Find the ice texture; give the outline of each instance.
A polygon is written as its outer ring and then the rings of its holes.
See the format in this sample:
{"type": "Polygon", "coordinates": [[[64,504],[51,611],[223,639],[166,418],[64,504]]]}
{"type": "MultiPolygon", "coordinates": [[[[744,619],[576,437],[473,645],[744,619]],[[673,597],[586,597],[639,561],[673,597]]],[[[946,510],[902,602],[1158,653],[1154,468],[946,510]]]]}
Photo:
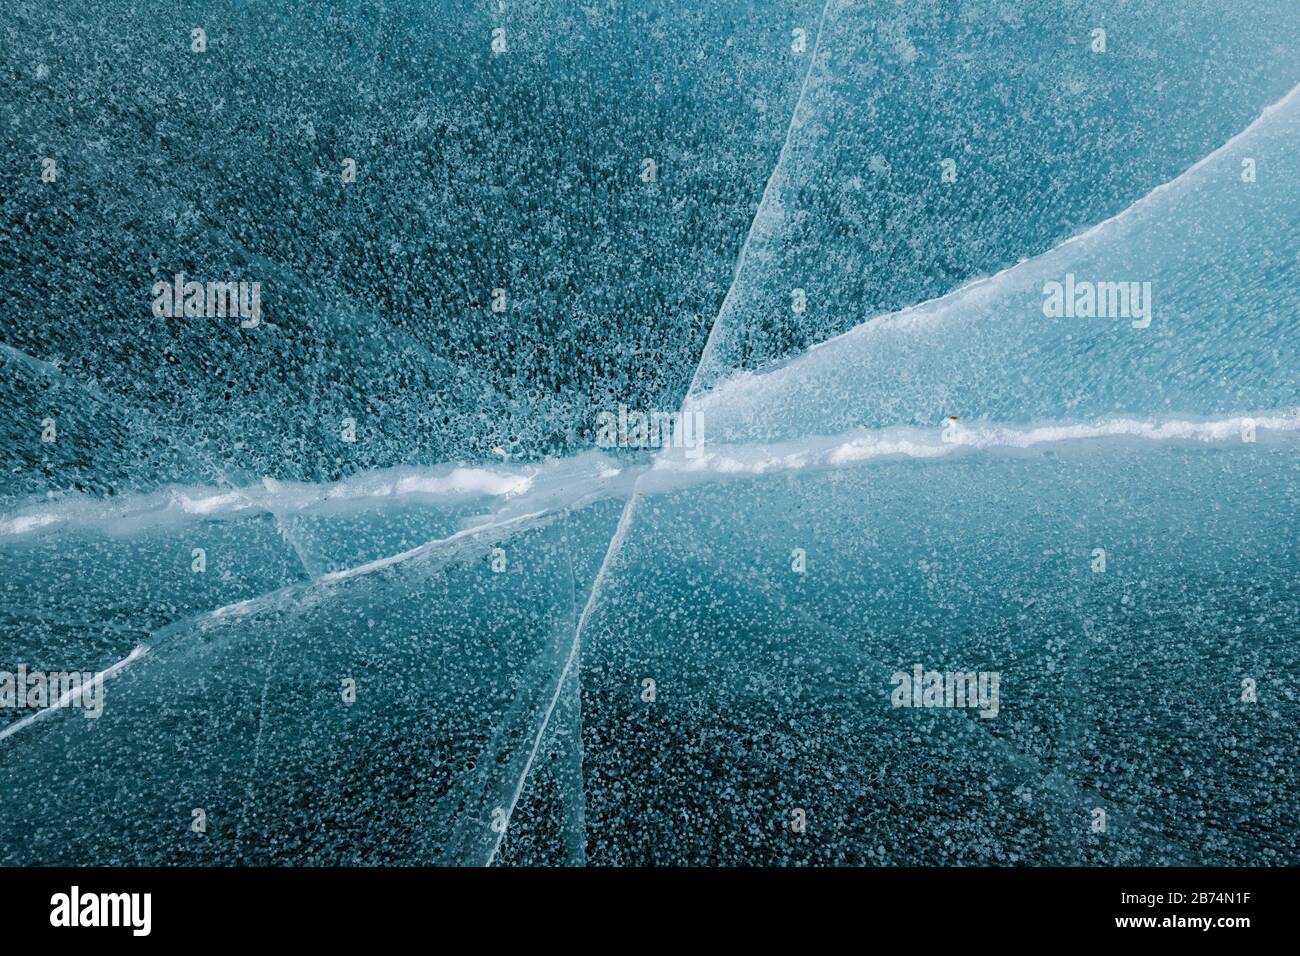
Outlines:
{"type": "Polygon", "coordinates": [[[1294,400],[1300,363],[1300,291],[1292,280],[1300,254],[1300,163],[1295,146],[1300,137],[1300,93],[1292,92],[1229,142],[1118,214],[1042,254],[934,300],[869,320],[761,374],[739,374],[700,400],[714,441],[777,441],[812,434],[837,434],[858,427],[931,425],[949,416],[1009,423],[1094,418],[1108,415],[1209,416],[1285,410],[1294,400]],[[1046,319],[1044,284],[1066,282],[1068,275],[1080,282],[1149,282],[1149,316],[1046,319]],[[1266,180],[1242,183],[1245,160],[1270,171],[1266,180]]]}
{"type": "Polygon", "coordinates": [[[752,227],[747,253],[697,376],[707,386],[735,369],[756,369],[817,344],[876,316],[939,297],[974,278],[998,272],[1114,215],[1201,160],[1288,92],[1300,70],[1300,49],[1281,38],[1300,31],[1300,13],[1286,0],[1243,11],[1203,2],[1179,3],[1174,17],[1163,4],[1129,0],[1082,4],[989,2],[953,4],[831,3],[800,109],[794,116],[783,157],[752,227]],[[1094,30],[1106,30],[1107,53],[1092,53],[1094,30]],[[796,288],[804,293],[801,309],[791,299],[796,288]]]}
{"type": "Polygon", "coordinates": [[[103,713],[89,720],[73,700],[0,708],[0,864],[868,865],[1295,865],[1299,863],[1300,479],[1300,7],[1290,0],[910,3],[834,0],[396,2],[368,5],[95,2],[75,8],[11,1],[0,26],[0,132],[8,159],[0,173],[0,705],[7,673],[101,673],[103,713]],[[151,314],[152,287],[175,276],[261,283],[262,320],[151,314]],[[703,446],[608,448],[597,440],[597,416],[622,408],[701,417],[703,446]],[[998,676],[997,698],[976,706],[899,706],[896,679],[914,669],[998,676]],[[1145,316],[1049,315],[1049,289],[1073,282],[1149,284],[1145,316]]]}
{"type": "MultiPolygon", "coordinates": [[[[368,468],[483,458],[496,449],[532,458],[584,450],[596,411],[617,400],[654,408],[679,403],[730,275],[737,247],[779,148],[806,60],[789,51],[789,23],[816,21],[811,2],[614,4],[451,2],[321,9],[315,2],[94,5],[81,13],[16,2],[0,39],[6,64],[5,167],[7,344],[111,395],[123,417],[141,409],[161,418],[183,446],[210,450],[214,465],[107,471],[98,484],[121,490],[157,480],[331,480],[368,468]],[[244,277],[264,285],[264,324],[256,330],[152,319],[149,289],[178,272],[197,279],[244,277]],[[55,156],[63,172],[53,197],[36,174],[42,156],[55,156]],[[343,417],[354,417],[363,440],[342,446],[336,438],[343,417]],[[357,182],[341,186],[339,164],[348,156],[359,161],[357,182]],[[207,30],[208,53],[188,52],[193,27],[207,30]],[[508,53],[492,54],[493,29],[504,29],[508,53]],[[644,158],[657,161],[655,183],[639,178],[644,158]],[[506,291],[506,313],[490,310],[497,288],[506,291]]],[[[112,465],[111,439],[98,427],[68,437],[85,443],[112,465]]],[[[20,461],[17,440],[6,444],[6,477],[20,461]]],[[[72,478],[62,470],[45,485],[67,489],[72,478]]]]}

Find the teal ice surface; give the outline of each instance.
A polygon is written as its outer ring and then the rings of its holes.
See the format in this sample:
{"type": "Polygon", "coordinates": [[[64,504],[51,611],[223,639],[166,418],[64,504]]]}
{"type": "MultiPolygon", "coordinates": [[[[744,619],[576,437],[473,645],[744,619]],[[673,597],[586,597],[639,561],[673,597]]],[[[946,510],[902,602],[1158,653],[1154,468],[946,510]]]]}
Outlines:
{"type": "Polygon", "coordinates": [[[1033,423],[1127,415],[1196,418],[1286,410],[1300,402],[1300,286],[1296,281],[1300,250],[1300,155],[1300,93],[1290,93],[1256,121],[1190,169],[1111,219],[1053,249],[936,300],[873,319],[778,366],[734,377],[700,400],[712,441],[773,442],[814,434],[833,435],[858,427],[931,426],[953,414],[962,422],[1033,423]],[[1047,283],[1065,284],[1069,275],[1078,283],[1149,283],[1149,317],[1046,318],[1047,283]],[[1255,181],[1242,180],[1251,162],[1255,181]]]}
{"type": "Polygon", "coordinates": [[[1128,439],[1072,442],[1030,453],[970,455],[945,461],[889,460],[814,475],[747,477],[642,500],[583,636],[583,759],[590,860],[595,862],[728,864],[1285,863],[1296,855],[1294,728],[1299,715],[1291,676],[1297,665],[1296,439],[1269,444],[1154,446],[1128,439]],[[992,720],[970,711],[893,709],[891,674],[925,670],[1000,673],[1000,710],[992,720]],[[1095,807],[1112,817],[1107,837],[1094,837],[1087,829],[1095,807]],[[1260,704],[1242,703],[1242,677],[1258,681],[1260,704]],[[790,831],[795,808],[807,814],[807,833],[790,831]],[[1107,551],[1105,573],[1093,572],[1094,548],[1107,551]],[[655,701],[641,698],[645,679],[655,681],[655,701]]]}
{"type": "MultiPolygon", "coordinates": [[[[1179,175],[1244,128],[1300,80],[1300,51],[1290,39],[1300,33],[1300,9],[1286,0],[1239,10],[1199,0],[1171,5],[1147,0],[1113,0],[1084,4],[990,2],[956,4],[832,3],[804,96],[766,204],[754,221],[750,248],[698,376],[707,385],[738,369],[753,370],[790,356],[876,316],[934,299],[976,278],[1013,266],[1126,209],[1148,192],[1179,175]],[[1105,52],[1094,52],[1095,30],[1105,31],[1105,52]]],[[[1228,261],[1207,267],[1207,279],[1239,271],[1228,261]]],[[[1275,168],[1272,180],[1275,197],[1292,175],[1275,168]]],[[[1212,232],[1216,225],[1209,209],[1195,228],[1212,232]]],[[[1249,253],[1262,258],[1283,235],[1273,230],[1272,242],[1249,253]]],[[[1177,253],[1161,236],[1150,248],[1177,253]]],[[[1125,267],[1147,263],[1140,253],[1125,267]]]]}
{"type": "Polygon", "coordinates": [[[416,3],[93,3],[75,10],[13,1],[0,28],[0,141],[11,160],[0,173],[0,670],[106,671],[101,717],[74,708],[0,710],[0,861],[6,864],[1287,864],[1300,862],[1297,732],[1300,189],[1300,6],[1279,0],[1239,8],[1205,0],[930,4],[872,2],[416,3]],[[150,289],[175,275],[262,282],[264,323],[153,318],[150,289]],[[595,414],[622,405],[703,415],[701,454],[592,450],[595,414]],[[1045,315],[1045,288],[1066,279],[1151,283],[1151,324],[1045,315]],[[999,674],[998,712],[894,706],[895,676],[922,669],[999,674]],[[207,31],[207,53],[188,52],[193,28],[207,31]],[[40,181],[41,158],[57,159],[58,181],[40,181]]]}
{"type": "Polygon", "coordinates": [[[291,548],[283,541],[270,516],[238,522],[200,522],[179,527],[159,527],[133,532],[100,528],[17,536],[0,548],[1,646],[5,663],[25,663],[33,670],[101,670],[123,657],[153,633],[197,615],[272,591],[307,578],[291,548]]]}
{"type": "MultiPolygon", "coordinates": [[[[4,169],[6,319],[0,341],[98,387],[122,407],[148,410],[180,445],[208,447],[233,482],[259,478],[330,480],[370,468],[488,456],[496,447],[533,459],[587,448],[594,412],[618,399],[665,408],[680,402],[784,134],[807,60],[789,51],[789,24],[817,22],[810,0],[584,4],[565,0],[497,5],[455,1],[323,7],[315,2],[93,4],[75,11],[14,2],[0,39],[7,75],[0,140],[17,161],[4,169]],[[178,273],[201,280],[240,276],[262,282],[263,322],[258,329],[152,318],[150,288],[178,273]],[[23,165],[55,155],[62,171],[53,193],[23,165]],[[208,53],[189,53],[191,28],[207,30],[208,53]],[[357,420],[358,443],[337,441],[343,417],[357,420]],[[505,29],[509,54],[492,55],[492,29],[505,29]],[[358,160],[357,182],[339,182],[344,158],[358,160]],[[496,288],[507,290],[507,313],[490,311],[496,288]],[[646,157],[658,164],[654,184],[639,179],[646,157]]],[[[99,484],[122,491],[150,482],[211,480],[183,461],[147,471],[129,467],[102,429],[74,434],[104,465],[99,484]]],[[[5,447],[5,482],[19,492],[67,483],[66,468],[47,478],[31,474],[17,434],[5,447]]],[[[39,436],[35,403],[24,399],[13,428],[39,436]]]]}
{"type": "Polygon", "coordinates": [[[508,807],[572,641],[575,567],[565,520],[555,520],[504,540],[477,535],[371,571],[299,583],[194,620],[144,644],[147,653],[105,686],[105,712],[95,720],[61,713],[33,724],[3,743],[13,784],[3,809],[6,863],[484,863],[495,845],[494,811],[508,807]],[[191,831],[193,810],[203,810],[205,833],[191,831]],[[500,571],[491,560],[497,546],[506,558],[500,571]],[[53,751],[62,755],[57,767],[44,766],[53,751]]]}

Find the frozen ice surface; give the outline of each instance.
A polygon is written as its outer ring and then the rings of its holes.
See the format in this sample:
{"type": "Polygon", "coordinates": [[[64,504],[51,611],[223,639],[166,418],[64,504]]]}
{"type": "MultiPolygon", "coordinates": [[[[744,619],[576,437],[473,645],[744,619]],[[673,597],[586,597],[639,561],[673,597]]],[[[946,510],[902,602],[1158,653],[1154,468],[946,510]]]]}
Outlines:
{"type": "Polygon", "coordinates": [[[1235,8],[1206,0],[931,4],[871,2],[389,2],[340,11],[313,4],[146,3],[68,8],[10,2],[1,28],[0,133],[9,161],[0,172],[0,670],[105,672],[104,711],[0,707],[0,863],[397,864],[1290,864],[1300,863],[1297,759],[1300,224],[1300,6],[1279,0],[1235,8]],[[151,315],[152,285],[176,275],[261,282],[263,321],[151,315]],[[596,415],[623,406],[703,415],[701,452],[593,448],[596,415]],[[1150,283],[1150,321],[1045,315],[1045,289],[1065,280],[1150,283]],[[915,668],[999,676],[986,708],[896,706],[895,679],[915,668]]]}
{"type": "Polygon", "coordinates": [[[583,732],[589,858],[594,862],[1047,863],[1281,862],[1295,859],[1295,695],[1288,682],[1297,662],[1296,432],[1255,443],[1104,438],[1067,441],[1033,449],[988,449],[934,460],[895,456],[833,469],[737,477],[643,498],[583,637],[583,732]],[[950,710],[890,709],[891,674],[918,663],[937,670],[1001,672],[1001,709],[995,720],[950,710]],[[1267,674],[1269,705],[1240,703],[1242,676],[1267,674]],[[1111,816],[1108,837],[1089,834],[1090,812],[1099,806],[1111,816]],[[1091,571],[1095,546],[1109,554],[1105,574],[1091,571]],[[807,812],[807,833],[790,831],[793,810],[807,812]],[[653,704],[640,698],[647,677],[656,683],[653,704]],[[794,549],[805,551],[805,572],[793,571],[794,549]]]}
{"type": "MultiPolygon", "coordinates": [[[[952,4],[832,3],[800,108],[793,118],[786,149],[757,216],[739,275],[703,358],[698,380],[708,386],[735,369],[756,369],[832,337],[876,316],[935,298],[978,276],[991,275],[1119,213],[1152,189],[1174,178],[1238,132],[1291,89],[1300,75],[1300,47],[1281,38],[1300,34],[1300,8],[1285,0],[1236,11],[1212,2],[1179,3],[1173,16],[1167,4],[1137,0],[1080,4],[990,2],[952,4]],[[1096,29],[1105,31],[1106,52],[1094,52],[1096,29]]],[[[1276,177],[1274,191],[1285,189],[1286,176],[1276,177]]]]}
{"type": "Polygon", "coordinates": [[[765,373],[737,375],[700,401],[713,441],[779,441],[812,434],[837,434],[858,427],[933,425],[954,414],[960,423],[988,419],[1001,423],[1083,419],[1125,414],[1196,417],[1281,411],[1294,403],[1300,370],[1300,291],[1293,279],[1300,256],[1300,155],[1300,92],[1293,91],[1218,150],[1114,217],[1045,253],[932,301],[871,319],[765,373]],[[1045,318],[1047,283],[1150,283],[1145,316],[1045,318]],[[1270,171],[1266,178],[1242,182],[1245,161],[1270,171]]]}
{"type": "MultiPolygon", "coordinates": [[[[43,533],[9,534],[0,552],[0,609],[6,657],[35,671],[101,670],[122,658],[156,632],[198,614],[264,594],[307,577],[294,554],[277,531],[271,518],[264,516],[252,520],[121,531],[110,527],[87,529],[48,529],[43,533]],[[196,549],[212,565],[212,573],[193,573],[196,549]]],[[[0,710],[0,725],[22,715],[22,711],[0,710]]]]}
{"type": "Polygon", "coordinates": [[[145,643],[146,653],[110,683],[111,704],[98,719],[46,719],[6,740],[6,763],[13,777],[3,812],[7,862],[79,863],[266,862],[291,863],[486,862],[496,843],[493,813],[508,809],[572,635],[574,592],[568,534],[561,518],[503,540],[487,529],[389,564],[301,583],[206,614],[145,643]],[[193,808],[205,810],[207,831],[200,837],[189,830],[193,808]],[[51,751],[64,755],[53,775],[35,772],[51,751]],[[500,540],[506,566],[498,573],[489,558],[500,540]],[[146,767],[149,784],[143,789],[119,783],[139,779],[146,767]]]}
{"type": "MultiPolygon", "coordinates": [[[[623,4],[453,2],[389,2],[323,12],[318,4],[96,4],[81,12],[14,2],[0,44],[7,64],[3,135],[7,153],[39,166],[39,156],[61,159],[57,200],[20,164],[5,167],[3,193],[15,216],[6,233],[7,344],[95,385],[127,409],[147,409],[185,446],[210,450],[222,472],[182,467],[104,473],[99,483],[121,491],[155,477],[171,481],[332,480],[365,468],[483,458],[498,447],[519,458],[585,450],[593,417],[613,400],[664,408],[679,403],[731,274],[736,252],[784,135],[806,59],[790,52],[788,23],[816,21],[811,1],[623,4]],[[255,329],[152,319],[150,287],[178,273],[201,280],[237,276],[263,283],[263,325],[255,329]],[[207,54],[189,54],[190,29],[202,25],[210,41],[207,54]],[[354,417],[361,441],[343,446],[337,439],[342,418],[354,417]],[[341,163],[358,159],[357,182],[341,186],[341,163]],[[492,30],[504,29],[508,54],[492,54],[492,30]],[[639,178],[646,158],[657,163],[654,183],[639,178]],[[493,290],[505,290],[505,313],[492,312],[493,290]]],[[[31,483],[17,441],[5,445],[5,481],[31,483]]],[[[69,440],[107,445],[106,431],[82,429],[69,440]]]]}

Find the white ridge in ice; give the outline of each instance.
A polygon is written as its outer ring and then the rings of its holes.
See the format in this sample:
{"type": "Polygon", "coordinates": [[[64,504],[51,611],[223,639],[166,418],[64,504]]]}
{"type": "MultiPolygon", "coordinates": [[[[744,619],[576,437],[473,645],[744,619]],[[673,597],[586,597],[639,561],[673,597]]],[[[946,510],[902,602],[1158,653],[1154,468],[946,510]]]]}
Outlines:
{"type": "MultiPolygon", "coordinates": [[[[313,593],[329,584],[364,575],[468,543],[488,532],[518,531],[539,525],[551,516],[539,512],[516,516],[457,532],[445,538],[436,539],[402,553],[329,574],[310,581],[291,584],[249,599],[238,601],[173,622],[150,634],[148,644],[138,646],[126,657],[100,672],[104,679],[113,677],[165,640],[211,622],[242,618],[287,599],[313,593]]],[[[0,730],[0,741],[47,716],[70,700],[79,691],[65,694],[58,704],[37,712],[0,730]]]]}
{"type": "Polygon", "coordinates": [[[1175,187],[1184,186],[1208,165],[1238,145],[1273,116],[1287,109],[1300,99],[1299,84],[1279,100],[1267,107],[1246,127],[1174,178],[1157,186],[1118,213],[1076,234],[1034,257],[1022,260],[992,275],[976,278],[941,296],[891,312],[874,316],[844,332],[757,372],[739,371],[722,380],[701,395],[688,394],[687,404],[693,409],[705,409],[747,398],[750,391],[761,384],[774,384],[773,376],[787,375],[812,356],[858,338],[868,330],[884,326],[910,327],[924,324],[943,314],[954,304],[990,298],[1009,280],[1053,262],[1067,249],[1105,235],[1175,187]]]}
{"type": "MultiPolygon", "coordinates": [[[[0,730],[0,741],[33,724],[48,717],[54,712],[65,708],[84,692],[79,688],[64,693],[57,702],[5,727],[0,730]]],[[[130,664],[148,654],[148,648],[139,644],[128,655],[97,674],[96,679],[105,680],[114,676],[130,664]]]]}
{"type": "MultiPolygon", "coordinates": [[[[785,443],[708,444],[697,458],[662,454],[651,463],[612,468],[602,456],[585,455],[538,464],[526,475],[519,475],[513,491],[494,495],[509,503],[456,534],[369,563],[324,574],[320,581],[339,580],[411,558],[483,530],[504,529],[564,510],[575,510],[599,498],[670,491],[699,481],[818,468],[844,467],[881,458],[937,459],[965,450],[995,453],[1050,443],[1125,437],[1153,441],[1227,442],[1237,440],[1250,424],[1259,433],[1300,431],[1300,412],[1294,409],[1250,412],[1205,419],[1115,417],[1088,421],[1066,421],[1012,426],[989,422],[961,423],[946,441],[940,428],[899,427],[851,430],[837,435],[812,436],[785,443]]],[[[248,491],[199,493],[182,512],[209,518],[289,511],[333,498],[337,486],[298,485],[290,492],[274,481],[268,484],[269,497],[255,500],[248,491]]],[[[0,519],[0,535],[22,535],[60,523],[93,526],[100,524],[75,510],[76,500],[59,502],[72,513],[62,513],[48,505],[0,519]]],[[[106,521],[146,515],[158,502],[157,495],[118,502],[106,521]]],[[[517,477],[497,472],[502,489],[517,477]]],[[[363,475],[353,480],[364,486],[363,475]]]]}
{"type": "Polygon", "coordinates": [[[20,534],[56,523],[60,521],[59,516],[51,513],[39,513],[41,514],[22,515],[15,517],[0,525],[0,534],[20,534]]]}
{"type": "MultiPolygon", "coordinates": [[[[1045,444],[1123,438],[1155,442],[1239,443],[1250,429],[1258,437],[1300,433],[1300,414],[1295,409],[1228,416],[1209,420],[1115,418],[1092,422],[1050,423],[1031,426],[963,425],[946,441],[940,428],[860,429],[840,436],[817,436],[781,445],[738,445],[717,447],[694,459],[661,455],[650,466],[612,472],[634,480],[629,498],[576,625],[572,643],[530,751],[529,761],[517,784],[508,813],[517,805],[548,720],[558,701],[565,678],[577,661],[582,631],[598,601],[603,579],[627,535],[634,506],[639,495],[670,491],[700,481],[823,468],[842,468],[886,458],[941,459],[965,450],[987,452],[1022,450],[1045,444]]],[[[151,644],[207,622],[247,616],[283,598],[315,590],[324,585],[358,577],[473,541],[485,533],[516,533],[598,497],[588,482],[561,486],[572,493],[567,499],[550,490],[546,509],[497,517],[396,554],[206,611],[166,626],[150,636],[151,644]]],[[[0,730],[1,741],[68,703],[60,702],[0,730]]],[[[143,644],[101,673],[107,680],[149,651],[143,644]]],[[[0,524],[0,532],[17,533],[15,525],[34,526],[53,516],[28,515],[0,524]]],[[[568,472],[572,459],[550,464],[568,472]]],[[[501,842],[499,838],[488,861],[493,860],[501,842]]]]}
{"type": "Polygon", "coordinates": [[[1022,450],[1045,444],[1125,437],[1152,441],[1239,442],[1252,428],[1256,435],[1267,432],[1300,432],[1300,415],[1293,412],[1267,412],[1201,420],[1116,418],[1074,423],[1051,423],[1029,426],[1002,426],[992,423],[961,425],[946,435],[940,428],[901,427],[878,429],[861,429],[836,436],[817,436],[781,445],[720,445],[693,459],[683,457],[659,458],[651,469],[653,483],[647,489],[657,492],[680,486],[682,476],[704,476],[717,478],[819,468],[837,468],[883,458],[938,459],[966,450],[990,452],[1022,450]]]}
{"type": "Polygon", "coordinates": [[[426,499],[435,504],[482,498],[521,502],[530,496],[544,502],[556,497],[577,501],[586,495],[617,490],[620,472],[605,455],[593,452],[525,468],[473,467],[450,463],[422,469],[405,467],[367,471],[333,483],[284,482],[265,477],[260,484],[232,489],[178,487],[153,493],[121,496],[110,500],[86,495],[67,494],[54,498],[30,499],[15,512],[0,519],[0,535],[18,535],[55,524],[82,526],[114,525],[117,531],[127,531],[178,518],[226,519],[266,513],[280,517],[318,507],[363,504],[379,499],[426,499]]]}

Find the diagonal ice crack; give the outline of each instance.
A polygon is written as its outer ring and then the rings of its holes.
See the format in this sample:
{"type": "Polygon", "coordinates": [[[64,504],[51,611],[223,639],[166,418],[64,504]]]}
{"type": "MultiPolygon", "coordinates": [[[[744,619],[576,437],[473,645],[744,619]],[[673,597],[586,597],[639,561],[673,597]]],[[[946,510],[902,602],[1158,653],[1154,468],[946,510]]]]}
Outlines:
{"type": "MultiPolygon", "coordinates": [[[[569,653],[555,683],[555,690],[534,734],[529,756],[518,780],[509,806],[506,810],[505,822],[484,865],[490,866],[497,856],[511,817],[521,795],[544,734],[558,702],[564,682],[579,657],[582,632],[600,596],[608,570],[626,538],[640,492],[639,486],[646,473],[638,476],[595,577],[576,627],[569,653]]],[[[730,285],[712,325],[682,404],[685,409],[723,317],[733,296],[746,260],[751,239],[768,203],[770,194],[784,164],[817,58],[824,27],[833,0],[825,0],[818,23],[812,54],[790,117],[790,121],[776,161],[763,190],[753,218],[738,255],[730,285]]]]}
{"type": "MultiPolygon", "coordinates": [[[[1233,416],[1208,425],[1189,422],[1163,423],[1128,421],[1032,430],[1020,435],[1006,429],[982,437],[977,446],[1027,447],[1041,442],[1118,435],[1152,439],[1180,439],[1220,440],[1254,422],[1247,417],[1233,416]]],[[[555,685],[555,692],[535,734],[532,751],[515,790],[515,799],[507,813],[507,823],[525,784],[533,759],[557,702],[564,678],[579,659],[582,632],[598,603],[608,575],[626,539],[646,475],[637,478],[591,588],[577,626],[570,652],[555,685]]],[[[681,408],[684,413],[696,396],[702,369],[712,353],[723,317],[730,310],[751,242],[768,204],[768,199],[781,172],[816,58],[830,0],[819,23],[812,59],[792,115],[787,135],[739,255],[732,281],[713,324],[681,408]]],[[[1152,202],[1163,193],[1192,176],[1247,136],[1271,115],[1287,106],[1300,90],[1297,86],[1278,102],[1267,108],[1246,128],[1169,182],[1160,185],[1119,213],[1026,262],[1036,262],[1109,229],[1152,202]]],[[[953,447],[907,447],[876,432],[862,441],[854,440],[836,447],[825,456],[825,464],[835,465],[885,455],[901,454],[925,457],[949,454],[953,447]]],[[[946,295],[904,312],[917,312],[936,304],[949,303],[980,289],[995,286],[1003,276],[1026,265],[1021,263],[989,277],[967,284],[946,295]]],[[[1288,431],[1292,424],[1290,417],[1270,416],[1270,423],[1288,431]]],[[[661,450],[649,475],[661,470],[669,463],[661,450]]],[[[708,468],[707,464],[687,460],[686,465],[671,464],[687,470],[708,468]]],[[[844,335],[848,335],[888,316],[872,319],[844,335]]],[[[803,456],[795,456],[797,467],[804,467],[803,456]]],[[[496,856],[496,848],[486,861],[490,864],[496,856]]]]}
{"type": "Polygon", "coordinates": [[[696,390],[702,370],[712,354],[718,331],[732,304],[748,256],[750,244],[766,209],[769,205],[769,197],[784,167],[787,154],[795,131],[798,126],[799,115],[813,71],[816,67],[824,25],[833,0],[826,0],[820,16],[809,64],[800,88],[783,143],[772,171],[768,179],[736,261],[731,282],[712,325],[689,385],[684,403],[696,390]]]}
{"type": "Polygon", "coordinates": [[[716,382],[709,390],[707,397],[699,396],[697,400],[715,401],[727,396],[732,388],[747,386],[767,375],[784,372],[810,355],[856,338],[868,329],[904,320],[933,315],[967,297],[995,290],[1011,277],[1018,276],[1061,254],[1065,250],[1111,231],[1170,191],[1192,180],[1197,173],[1254,134],[1275,115],[1295,105],[1300,98],[1300,85],[1296,85],[1279,100],[1264,108],[1254,120],[1225,142],[1173,178],[1158,185],[1119,212],[1073,235],[1040,254],[1022,260],[991,275],[974,278],[939,296],[889,312],[876,315],[835,336],[814,344],[800,353],[785,358],[762,370],[742,375],[734,375],[716,382]]]}
{"type": "MultiPolygon", "coordinates": [[[[513,533],[540,525],[554,519],[554,514],[535,512],[475,526],[439,539],[435,539],[403,552],[303,582],[296,582],[250,598],[182,618],[149,633],[144,641],[123,658],[101,672],[103,679],[114,677],[130,665],[177,635],[218,622],[244,618],[285,599],[299,598],[318,592],[339,581],[370,574],[391,566],[445,552],[447,561],[454,560],[461,548],[479,543],[479,539],[487,537],[494,541],[499,540],[498,533],[507,530],[513,533]]],[[[64,699],[0,730],[2,740],[66,707],[72,696],[64,694],[64,699]]]]}
{"type": "MultiPolygon", "coordinates": [[[[11,736],[31,725],[45,719],[55,712],[68,707],[80,698],[84,691],[84,687],[65,692],[55,703],[7,726],[0,730],[0,741],[11,736]]],[[[115,676],[122,670],[148,653],[148,647],[141,645],[133,649],[126,657],[95,675],[95,681],[102,681],[115,676]]]]}
{"type": "Polygon", "coordinates": [[[253,758],[247,788],[248,805],[245,813],[241,815],[236,825],[235,844],[241,848],[245,819],[251,816],[250,824],[255,821],[257,816],[257,799],[256,790],[265,729],[267,718],[269,691],[273,676],[273,668],[280,636],[278,629],[274,634],[268,654],[265,661],[265,676],[261,693],[253,758]]]}

